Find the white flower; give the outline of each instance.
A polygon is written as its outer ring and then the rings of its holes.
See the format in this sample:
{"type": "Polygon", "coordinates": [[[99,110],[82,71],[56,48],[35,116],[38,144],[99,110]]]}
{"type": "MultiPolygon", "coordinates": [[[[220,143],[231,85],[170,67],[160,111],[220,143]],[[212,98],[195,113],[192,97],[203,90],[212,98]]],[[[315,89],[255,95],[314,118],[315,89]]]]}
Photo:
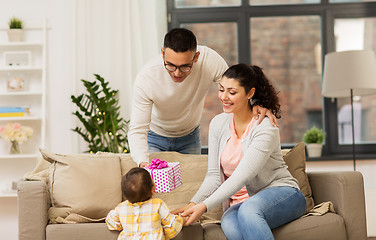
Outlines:
{"type": "Polygon", "coordinates": [[[27,137],[30,138],[31,137],[33,133],[33,129],[32,128],[27,126],[24,126],[22,127],[27,137]]]}
{"type": "Polygon", "coordinates": [[[33,129],[31,127],[25,126],[20,125],[22,124],[16,123],[8,123],[5,125],[0,126],[0,136],[8,141],[16,141],[20,144],[21,144],[31,137],[33,133],[33,129]]]}
{"type": "Polygon", "coordinates": [[[25,132],[23,131],[20,131],[16,132],[16,133],[14,137],[14,140],[21,144],[27,140],[28,138],[25,132]]]}

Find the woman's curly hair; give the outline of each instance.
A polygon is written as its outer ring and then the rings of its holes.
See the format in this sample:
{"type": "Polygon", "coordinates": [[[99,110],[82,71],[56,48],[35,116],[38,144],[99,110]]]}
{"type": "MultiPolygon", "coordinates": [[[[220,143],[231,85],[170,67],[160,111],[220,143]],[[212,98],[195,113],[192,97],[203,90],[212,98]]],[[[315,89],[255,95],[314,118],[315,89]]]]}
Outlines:
{"type": "Polygon", "coordinates": [[[256,105],[269,109],[276,118],[281,118],[281,112],[280,107],[279,100],[277,95],[278,93],[263,72],[261,68],[255,65],[241,64],[231,66],[222,76],[223,77],[231,78],[239,81],[240,86],[244,87],[246,94],[253,88],[255,88],[255,93],[252,98],[252,102],[251,106],[256,105]]]}

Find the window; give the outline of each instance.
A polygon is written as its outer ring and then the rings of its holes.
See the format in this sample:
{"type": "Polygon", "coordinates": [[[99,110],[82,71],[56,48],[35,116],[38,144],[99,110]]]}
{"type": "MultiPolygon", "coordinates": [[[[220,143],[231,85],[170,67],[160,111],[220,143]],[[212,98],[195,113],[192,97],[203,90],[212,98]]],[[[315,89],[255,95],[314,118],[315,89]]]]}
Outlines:
{"type": "MultiPolygon", "coordinates": [[[[236,23],[232,22],[220,22],[216,23],[201,23],[185,24],[181,24],[181,27],[187,28],[191,30],[195,33],[199,45],[204,45],[216,50],[226,61],[228,65],[232,65],[237,63],[238,56],[237,33],[236,23]]],[[[200,123],[201,127],[201,140],[204,145],[207,145],[208,139],[208,127],[211,120],[214,116],[222,112],[222,107],[217,97],[218,87],[214,83],[209,90],[205,103],[201,121],[200,123]]]]}
{"type": "Polygon", "coordinates": [[[299,0],[250,0],[250,4],[253,5],[271,5],[288,4],[303,4],[314,3],[318,3],[321,1],[319,0],[303,0],[305,1],[299,0]]]}
{"type": "Polygon", "coordinates": [[[175,4],[177,8],[182,8],[191,7],[189,8],[196,7],[216,7],[235,6],[239,6],[241,2],[241,0],[175,0],[175,4]]]}
{"type": "MultiPolygon", "coordinates": [[[[258,65],[262,68],[279,91],[282,113],[282,118],[280,122],[281,142],[284,147],[290,147],[301,141],[305,130],[313,126],[323,127],[328,134],[324,148],[324,155],[339,155],[348,154],[351,159],[351,146],[348,141],[348,120],[343,116],[351,99],[328,99],[321,96],[322,67],[325,54],[334,51],[340,51],[351,49],[376,49],[375,39],[376,35],[376,2],[363,0],[220,0],[168,0],[169,28],[180,27],[185,27],[192,30],[197,36],[199,44],[206,45],[217,51],[226,61],[230,65],[240,62],[258,65]]],[[[357,106],[356,133],[357,155],[370,153],[375,154],[372,150],[376,145],[376,128],[371,127],[376,123],[376,96],[355,97],[357,106]]],[[[201,124],[203,145],[207,144],[207,130],[210,119],[221,111],[217,97],[216,85],[207,95],[201,124]]]]}
{"type": "Polygon", "coordinates": [[[321,80],[321,63],[316,61],[317,58],[321,60],[321,52],[319,48],[321,43],[320,22],[320,16],[294,16],[290,17],[259,17],[250,19],[250,47],[251,63],[262,67],[266,74],[273,84],[280,92],[279,96],[281,107],[281,113],[282,117],[279,122],[280,126],[281,143],[287,144],[300,142],[302,139],[302,135],[310,125],[320,126],[320,122],[316,122],[318,118],[311,118],[310,112],[315,111],[318,115],[322,116],[321,80]]]}
{"type": "MultiPolygon", "coordinates": [[[[364,49],[376,51],[376,18],[339,18],[334,20],[334,30],[336,42],[336,51],[357,50],[362,50],[364,49]]],[[[354,135],[356,143],[365,144],[371,144],[376,142],[376,128],[374,127],[376,124],[376,95],[369,96],[353,96],[354,106],[354,135]]],[[[352,144],[351,106],[350,99],[351,98],[337,99],[337,106],[338,112],[337,116],[338,128],[338,140],[340,145],[352,144]]]]}

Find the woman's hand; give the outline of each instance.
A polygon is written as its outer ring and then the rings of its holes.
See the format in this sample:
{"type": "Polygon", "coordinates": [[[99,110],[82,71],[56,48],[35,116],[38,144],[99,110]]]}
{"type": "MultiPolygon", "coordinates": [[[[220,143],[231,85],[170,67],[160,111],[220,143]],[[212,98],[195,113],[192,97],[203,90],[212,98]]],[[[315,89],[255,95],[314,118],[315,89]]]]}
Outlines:
{"type": "Polygon", "coordinates": [[[255,106],[253,106],[253,114],[259,117],[256,117],[256,121],[258,118],[257,124],[260,124],[265,117],[266,116],[268,117],[272,125],[275,126],[279,127],[278,121],[276,117],[271,113],[269,109],[264,108],[257,105],[255,106]]]}
{"type": "Polygon", "coordinates": [[[206,212],[207,208],[205,204],[201,202],[202,203],[197,204],[186,210],[180,215],[184,217],[187,216],[189,216],[189,218],[185,224],[184,225],[186,226],[198,221],[202,215],[206,212]]]}
{"type": "Polygon", "coordinates": [[[176,215],[179,214],[183,213],[184,211],[190,208],[196,204],[192,202],[191,202],[186,205],[180,208],[176,209],[172,211],[171,212],[171,213],[176,215]]]}

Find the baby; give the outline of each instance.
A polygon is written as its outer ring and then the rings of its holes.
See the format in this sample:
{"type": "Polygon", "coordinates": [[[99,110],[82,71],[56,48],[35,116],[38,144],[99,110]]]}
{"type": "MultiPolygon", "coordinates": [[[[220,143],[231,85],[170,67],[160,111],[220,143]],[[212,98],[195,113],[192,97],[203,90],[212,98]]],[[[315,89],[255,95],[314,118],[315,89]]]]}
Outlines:
{"type": "Polygon", "coordinates": [[[152,198],[155,189],[155,185],[148,171],[139,167],[131,169],[122,179],[121,186],[123,194],[126,200],[118,205],[115,209],[110,211],[106,218],[106,222],[109,229],[121,231],[118,239],[151,239],[155,240],[160,239],[169,239],[175,237],[181,230],[183,225],[186,221],[187,217],[184,218],[178,215],[171,214],[166,204],[160,198],[152,198]]]}

